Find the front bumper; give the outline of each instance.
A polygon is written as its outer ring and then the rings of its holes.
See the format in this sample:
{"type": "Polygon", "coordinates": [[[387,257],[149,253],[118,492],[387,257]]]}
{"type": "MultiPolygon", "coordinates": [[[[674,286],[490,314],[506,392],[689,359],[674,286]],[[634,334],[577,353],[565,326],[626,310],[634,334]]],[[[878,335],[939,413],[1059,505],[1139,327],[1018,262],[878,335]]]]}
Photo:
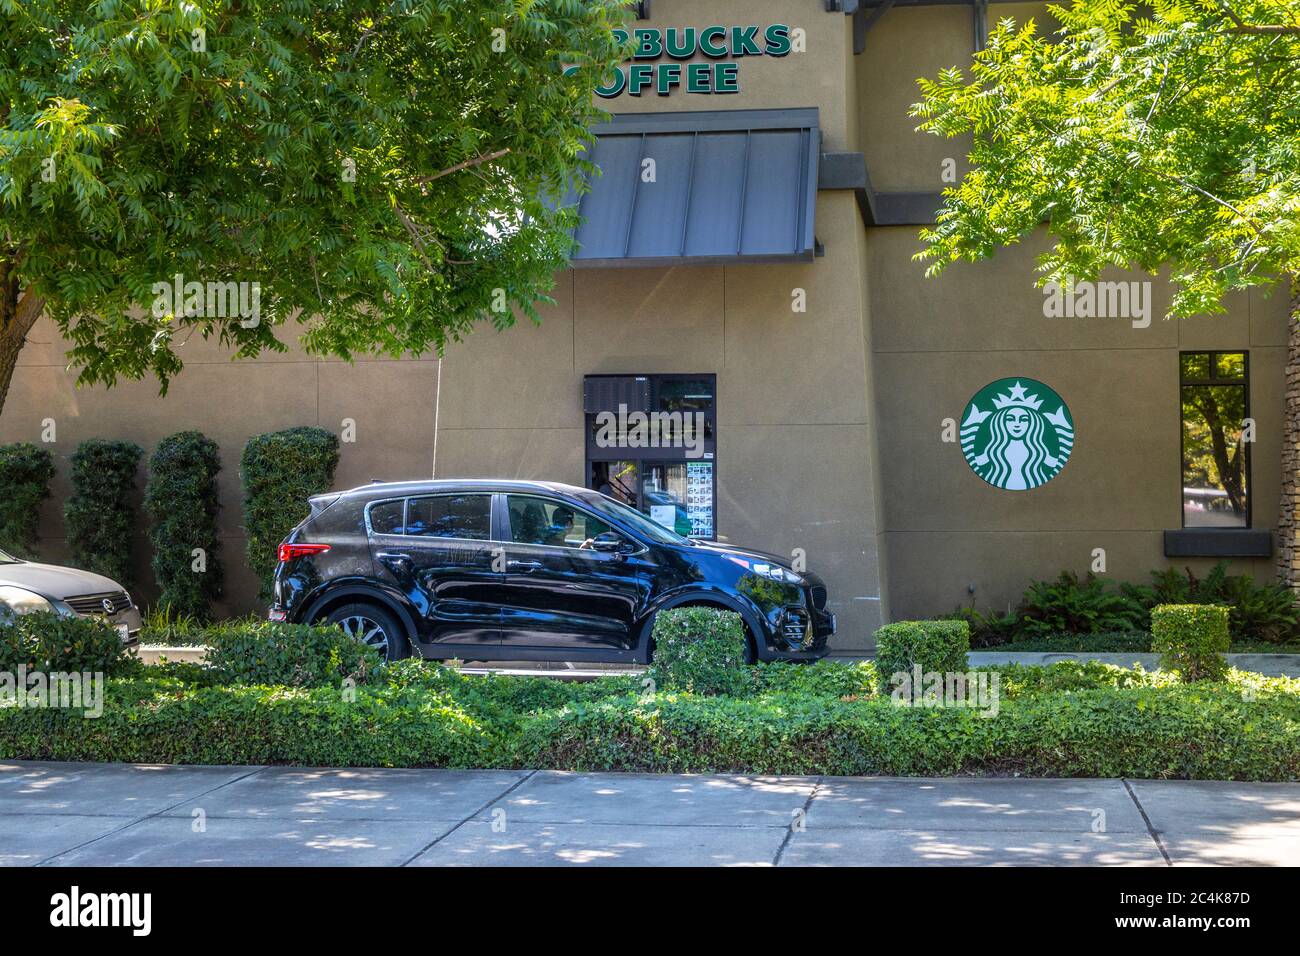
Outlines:
{"type": "Polygon", "coordinates": [[[86,619],[97,618],[106,621],[117,629],[122,637],[123,645],[130,647],[139,644],[139,636],[142,624],[141,614],[137,607],[132,605],[112,615],[98,614],[80,614],[76,616],[86,619]]]}

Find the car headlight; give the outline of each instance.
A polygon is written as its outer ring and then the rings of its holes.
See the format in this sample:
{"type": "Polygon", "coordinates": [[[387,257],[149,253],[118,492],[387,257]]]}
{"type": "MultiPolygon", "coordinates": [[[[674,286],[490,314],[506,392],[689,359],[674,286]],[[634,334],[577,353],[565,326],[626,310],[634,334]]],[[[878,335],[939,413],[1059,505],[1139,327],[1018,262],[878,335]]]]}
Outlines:
{"type": "Polygon", "coordinates": [[[0,586],[0,614],[7,616],[14,616],[42,612],[56,613],[56,608],[53,603],[38,593],[14,586],[0,586]]]}
{"type": "Polygon", "coordinates": [[[767,562],[755,561],[731,555],[727,555],[729,559],[754,573],[780,583],[797,586],[805,583],[804,579],[797,573],[780,565],[767,562]]]}

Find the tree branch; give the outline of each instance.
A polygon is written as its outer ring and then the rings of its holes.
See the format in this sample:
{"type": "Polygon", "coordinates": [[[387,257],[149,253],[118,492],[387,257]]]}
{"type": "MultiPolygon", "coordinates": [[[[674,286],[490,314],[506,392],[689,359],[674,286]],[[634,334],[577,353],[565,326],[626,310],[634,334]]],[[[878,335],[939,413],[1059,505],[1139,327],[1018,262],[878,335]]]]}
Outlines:
{"type": "Polygon", "coordinates": [[[492,152],[483,154],[456,164],[431,175],[416,178],[415,182],[419,184],[426,184],[456,172],[496,160],[511,152],[510,148],[505,148],[492,152]]]}

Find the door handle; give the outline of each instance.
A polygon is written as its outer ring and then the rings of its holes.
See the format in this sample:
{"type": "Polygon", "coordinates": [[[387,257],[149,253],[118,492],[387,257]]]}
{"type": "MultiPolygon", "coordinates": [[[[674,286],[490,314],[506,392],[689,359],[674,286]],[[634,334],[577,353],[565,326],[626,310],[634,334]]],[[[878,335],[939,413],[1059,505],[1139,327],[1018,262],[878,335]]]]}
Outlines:
{"type": "Polygon", "coordinates": [[[525,573],[540,569],[543,565],[538,561],[523,561],[511,560],[507,562],[506,568],[507,572],[520,572],[525,573]]]}
{"type": "Polygon", "coordinates": [[[410,556],[400,553],[384,552],[380,552],[375,555],[379,560],[404,565],[410,565],[411,561],[410,556]]]}

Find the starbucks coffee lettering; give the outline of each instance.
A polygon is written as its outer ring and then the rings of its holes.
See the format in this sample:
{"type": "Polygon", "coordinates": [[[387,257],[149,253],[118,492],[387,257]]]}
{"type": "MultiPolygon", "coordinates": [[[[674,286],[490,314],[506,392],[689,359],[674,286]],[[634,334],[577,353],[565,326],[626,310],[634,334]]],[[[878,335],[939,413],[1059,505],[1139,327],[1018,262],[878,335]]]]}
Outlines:
{"type": "MultiPolygon", "coordinates": [[[[611,99],[624,95],[639,96],[648,91],[665,97],[679,89],[695,94],[731,94],[740,91],[740,64],[733,61],[748,57],[784,57],[793,50],[792,29],[786,24],[772,24],[765,27],[756,25],[634,29],[630,34],[622,29],[613,32],[621,43],[633,42],[632,62],[616,68],[595,91],[602,98],[611,99]],[[637,62],[663,59],[693,62],[637,62]]],[[[566,74],[577,68],[569,67],[566,74]]]]}

